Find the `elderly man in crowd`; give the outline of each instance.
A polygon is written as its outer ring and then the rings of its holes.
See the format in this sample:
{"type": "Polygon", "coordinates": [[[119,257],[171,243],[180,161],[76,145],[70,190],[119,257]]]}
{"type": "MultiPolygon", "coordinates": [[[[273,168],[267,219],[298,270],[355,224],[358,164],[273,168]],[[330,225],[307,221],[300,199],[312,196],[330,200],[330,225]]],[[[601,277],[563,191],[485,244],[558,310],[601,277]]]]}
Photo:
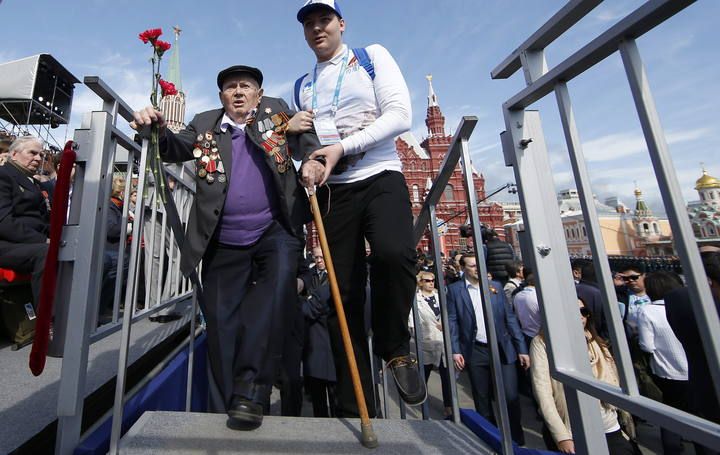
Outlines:
{"type": "MultiPolygon", "coordinates": [[[[181,254],[181,271],[187,276],[202,262],[203,295],[200,304],[207,322],[208,352],[213,377],[222,398],[213,400],[212,409],[229,414],[228,427],[249,431],[262,424],[262,400],[273,383],[280,366],[286,329],[282,315],[296,300],[297,258],[302,247],[303,225],[311,219],[306,194],[300,185],[289,152],[307,154],[321,147],[314,134],[291,135],[296,129],[290,119],[293,115],[283,100],[264,96],[262,87],[263,75],[259,69],[237,64],[222,71],[216,76],[221,108],[197,114],[186,129],[176,134],[166,129],[163,114],[150,106],[134,114],[136,129],[156,123],[163,129],[160,143],[162,159],[172,162],[194,161],[197,175],[197,189],[181,254]]],[[[314,166],[322,171],[322,165],[314,161],[314,166]]]]}
{"type": "Polygon", "coordinates": [[[0,167],[0,267],[11,269],[20,273],[31,273],[34,301],[38,302],[44,266],[49,240],[50,204],[51,184],[41,183],[33,177],[41,164],[43,153],[43,142],[34,137],[25,136],[18,138],[10,144],[8,161],[0,167]]]}

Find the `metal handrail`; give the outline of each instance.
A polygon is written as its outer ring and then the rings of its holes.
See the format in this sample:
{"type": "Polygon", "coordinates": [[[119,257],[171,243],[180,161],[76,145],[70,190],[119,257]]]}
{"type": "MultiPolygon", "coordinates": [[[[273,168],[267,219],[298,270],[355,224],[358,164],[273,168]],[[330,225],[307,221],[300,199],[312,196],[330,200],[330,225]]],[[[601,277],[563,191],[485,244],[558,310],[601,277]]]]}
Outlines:
{"type": "MultiPolygon", "coordinates": [[[[98,76],[85,77],[85,84],[103,100],[102,110],[90,114],[75,133],[75,140],[79,144],[77,174],[68,222],[63,231],[63,240],[68,247],[60,256],[63,266],[59,272],[66,274],[58,292],[58,299],[73,303],[62,306],[56,314],[55,324],[54,355],[64,355],[58,400],[58,421],[56,453],[64,455],[72,453],[80,440],[89,347],[94,343],[118,331],[122,331],[119,352],[116,393],[113,414],[111,452],[116,452],[125,397],[124,389],[129,352],[130,333],[132,324],[177,303],[194,297],[190,285],[178,279],[175,288],[164,299],[158,295],[158,303],[136,311],[136,306],[140,273],[141,240],[144,227],[146,175],[147,144],[139,145],[116,125],[119,119],[132,120],[132,109],[98,76]],[[126,246],[129,203],[123,206],[115,289],[113,299],[113,322],[97,327],[98,298],[105,245],[107,209],[115,156],[117,147],[122,147],[128,154],[125,200],[129,200],[134,165],[138,164],[138,197],[130,247],[126,246]],[[123,314],[119,320],[121,291],[126,253],[130,256],[123,314]]],[[[182,197],[176,197],[179,202],[191,197],[195,190],[191,174],[183,168],[169,167],[170,172],[177,180],[182,197]]],[[[194,332],[197,301],[192,299],[190,330],[194,332]]],[[[191,389],[192,365],[188,365],[188,395],[191,389]]],[[[179,210],[180,216],[187,216],[188,210],[179,210]]],[[[161,245],[162,256],[166,248],[161,245]]]]}

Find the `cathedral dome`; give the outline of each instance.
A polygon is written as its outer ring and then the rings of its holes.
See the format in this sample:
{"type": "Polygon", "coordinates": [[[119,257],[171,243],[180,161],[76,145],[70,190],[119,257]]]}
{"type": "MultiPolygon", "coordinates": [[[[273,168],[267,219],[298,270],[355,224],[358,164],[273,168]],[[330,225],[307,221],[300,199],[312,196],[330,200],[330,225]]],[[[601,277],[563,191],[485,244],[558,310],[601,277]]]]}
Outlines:
{"type": "Polygon", "coordinates": [[[707,174],[707,171],[703,169],[703,174],[696,182],[695,190],[712,189],[720,189],[720,180],[707,174]]]}

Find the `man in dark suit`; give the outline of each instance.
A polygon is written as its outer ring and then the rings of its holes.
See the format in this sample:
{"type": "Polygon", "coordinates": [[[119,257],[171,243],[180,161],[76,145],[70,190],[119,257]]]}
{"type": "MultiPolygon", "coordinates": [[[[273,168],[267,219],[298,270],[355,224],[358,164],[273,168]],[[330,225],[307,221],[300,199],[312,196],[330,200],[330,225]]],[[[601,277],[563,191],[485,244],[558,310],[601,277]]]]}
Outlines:
{"type": "MultiPolygon", "coordinates": [[[[225,402],[214,406],[216,411],[228,410],[228,426],[235,429],[255,429],[262,423],[262,398],[273,383],[280,365],[286,330],[284,314],[287,306],[296,302],[297,259],[302,245],[302,225],[310,219],[306,193],[298,181],[290,150],[303,157],[319,147],[316,135],[309,133],[294,135],[298,130],[290,118],[293,114],[283,100],[263,96],[261,71],[255,68],[239,65],[225,69],[218,74],[217,81],[222,108],[197,114],[186,129],[176,135],[164,128],[160,142],[162,159],[170,162],[195,161],[197,176],[197,189],[181,254],[181,270],[186,276],[202,261],[203,298],[200,302],[207,324],[209,358],[213,377],[225,402]]],[[[157,123],[164,127],[165,120],[160,112],[150,107],[135,113],[134,128],[157,123]]],[[[312,161],[306,165],[324,170],[320,162],[312,161]]]]}
{"type": "MultiPolygon", "coordinates": [[[[698,327],[690,299],[688,287],[675,290],[664,297],[667,320],[682,345],[687,356],[689,389],[691,390],[690,412],[701,417],[720,424],[720,402],[716,394],[713,382],[714,378],[710,374],[701,336],[698,327]]],[[[708,279],[716,310],[720,313],[720,249],[713,247],[702,247],[701,255],[706,275],[708,279]]],[[[720,452],[695,444],[697,454],[716,454],[720,452]]]]}
{"type": "Polygon", "coordinates": [[[303,300],[302,309],[306,324],[305,339],[303,350],[303,369],[305,385],[311,397],[314,417],[327,417],[336,415],[334,385],[336,381],[336,373],[328,327],[328,316],[331,311],[331,297],[327,272],[321,247],[315,247],[312,251],[315,265],[310,278],[307,295],[303,300]]]}
{"type": "Polygon", "coordinates": [[[41,163],[43,154],[43,143],[35,137],[27,136],[16,139],[9,147],[9,160],[0,168],[0,268],[8,268],[20,273],[32,273],[32,287],[35,303],[38,301],[48,243],[50,216],[50,200],[52,187],[46,183],[41,183],[33,178],[41,163]]]}
{"type": "MultiPolygon", "coordinates": [[[[458,371],[468,370],[476,411],[490,421],[494,421],[493,410],[491,405],[492,385],[492,362],[483,312],[481,291],[475,255],[464,255],[460,260],[465,279],[449,285],[447,294],[448,316],[450,326],[454,365],[458,371]]],[[[500,282],[491,282],[490,294],[502,366],[502,372],[513,441],[521,445],[525,444],[521,423],[521,411],[518,393],[518,383],[516,367],[517,360],[524,369],[529,368],[530,360],[526,344],[515,314],[507,309],[504,293],[500,282]]]]}

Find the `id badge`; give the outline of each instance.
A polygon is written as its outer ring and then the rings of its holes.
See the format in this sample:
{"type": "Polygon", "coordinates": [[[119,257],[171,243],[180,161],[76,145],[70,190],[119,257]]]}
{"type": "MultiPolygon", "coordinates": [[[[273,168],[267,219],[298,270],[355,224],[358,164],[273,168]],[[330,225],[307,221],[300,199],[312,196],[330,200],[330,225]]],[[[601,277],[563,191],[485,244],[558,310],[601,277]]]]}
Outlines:
{"type": "Polygon", "coordinates": [[[31,303],[26,303],[24,306],[26,313],[27,316],[29,320],[32,320],[36,319],[36,314],[33,307],[31,303]]]}
{"type": "Polygon", "coordinates": [[[324,146],[331,145],[340,142],[341,137],[332,118],[325,118],[319,119],[317,118],[313,120],[316,133],[320,142],[324,146]]]}

